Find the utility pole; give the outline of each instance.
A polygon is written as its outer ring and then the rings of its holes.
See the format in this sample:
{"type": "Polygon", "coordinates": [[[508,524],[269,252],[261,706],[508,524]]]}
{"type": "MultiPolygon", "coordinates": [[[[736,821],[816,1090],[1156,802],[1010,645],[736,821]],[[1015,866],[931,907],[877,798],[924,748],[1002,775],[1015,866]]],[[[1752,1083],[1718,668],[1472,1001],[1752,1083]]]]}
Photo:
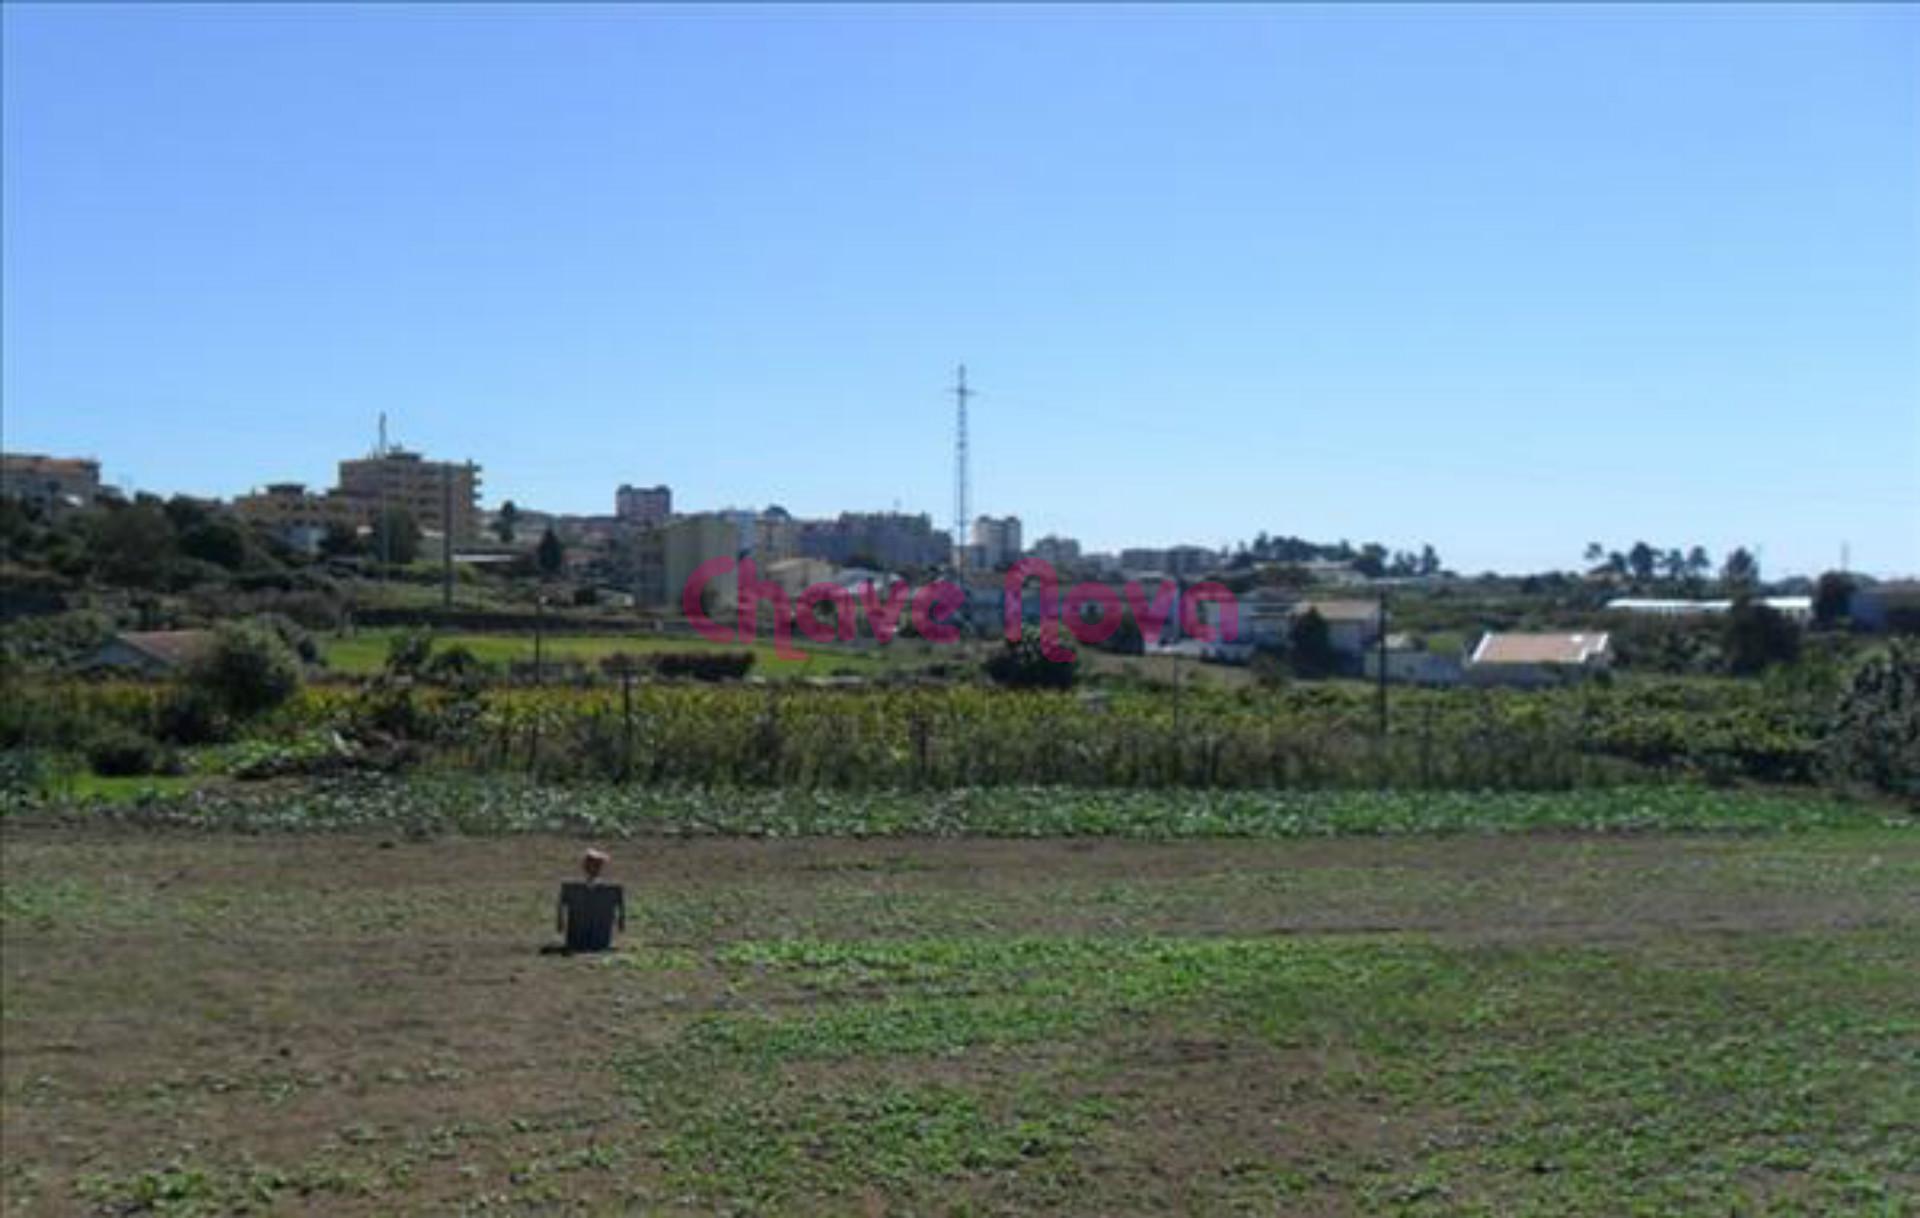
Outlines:
{"type": "Polygon", "coordinates": [[[956,401],[954,514],[954,565],[964,587],[970,503],[969,445],[968,430],[968,400],[977,394],[967,386],[966,366],[958,365],[955,386],[952,391],[956,401]]]}
{"type": "Polygon", "coordinates": [[[1378,635],[1376,652],[1378,664],[1377,700],[1378,706],[1378,735],[1384,741],[1387,737],[1389,728],[1388,709],[1388,686],[1387,601],[1386,593],[1381,592],[1378,602],[1378,635]]]}
{"type": "Polygon", "coordinates": [[[541,591],[536,598],[535,659],[535,685],[544,684],[543,651],[544,612],[547,600],[545,593],[541,591]]]}
{"type": "Polygon", "coordinates": [[[378,523],[382,582],[387,579],[390,560],[390,524],[388,504],[388,469],[384,461],[387,450],[387,429],[385,412],[380,412],[378,438],[375,454],[380,463],[377,467],[380,491],[378,523]]]}
{"type": "Polygon", "coordinates": [[[450,462],[442,462],[442,511],[443,609],[451,610],[453,585],[452,551],[453,517],[452,508],[453,500],[450,462]]]}

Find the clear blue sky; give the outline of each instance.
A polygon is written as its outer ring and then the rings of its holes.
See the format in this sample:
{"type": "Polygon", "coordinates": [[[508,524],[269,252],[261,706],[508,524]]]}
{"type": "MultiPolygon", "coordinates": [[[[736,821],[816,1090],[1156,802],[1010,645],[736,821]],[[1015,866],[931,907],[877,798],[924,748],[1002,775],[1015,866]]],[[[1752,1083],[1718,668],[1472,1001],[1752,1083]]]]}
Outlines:
{"type": "Polygon", "coordinates": [[[383,409],[402,443],[483,464],[487,502],[609,512],[615,484],[669,482],[683,508],[779,503],[802,515],[894,506],[951,516],[951,366],[965,360],[975,379],[974,505],[1103,547],[1242,539],[1260,531],[1437,547],[1460,570],[1569,567],[1587,542],[1761,546],[1769,574],[1833,566],[1843,540],[1868,572],[1920,571],[1920,14],[1879,8],[848,9],[7,6],[4,11],[4,415],[6,447],[98,456],[110,481],[228,496],[273,479],[331,483],[336,460],[368,449],[383,409]]]}

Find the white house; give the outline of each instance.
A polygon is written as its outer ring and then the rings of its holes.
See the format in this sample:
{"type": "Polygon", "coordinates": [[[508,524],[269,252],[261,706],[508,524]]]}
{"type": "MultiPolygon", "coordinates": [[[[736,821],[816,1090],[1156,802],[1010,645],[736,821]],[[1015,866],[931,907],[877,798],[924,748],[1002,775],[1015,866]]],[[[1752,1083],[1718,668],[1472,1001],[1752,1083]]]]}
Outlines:
{"type": "Polygon", "coordinates": [[[1302,617],[1310,610],[1317,613],[1328,624],[1330,641],[1335,651],[1346,657],[1358,660],[1377,640],[1382,628],[1381,607],[1378,601],[1352,600],[1328,600],[1324,601],[1302,601],[1295,606],[1294,617],[1302,617]]]}
{"type": "MultiPolygon", "coordinates": [[[[1689,617],[1730,613],[1734,602],[1728,599],[1704,600],[1620,597],[1608,601],[1605,608],[1611,612],[1664,617],[1689,617]]],[[[1805,622],[1812,616],[1812,597],[1802,596],[1771,596],[1756,598],[1759,603],[1796,621],[1805,622]]]]}
{"type": "Polygon", "coordinates": [[[1530,687],[1557,684],[1579,679],[1609,668],[1612,658],[1609,635],[1604,632],[1554,633],[1489,632],[1482,638],[1467,661],[1465,672],[1468,682],[1481,685],[1508,685],[1530,687]]]}

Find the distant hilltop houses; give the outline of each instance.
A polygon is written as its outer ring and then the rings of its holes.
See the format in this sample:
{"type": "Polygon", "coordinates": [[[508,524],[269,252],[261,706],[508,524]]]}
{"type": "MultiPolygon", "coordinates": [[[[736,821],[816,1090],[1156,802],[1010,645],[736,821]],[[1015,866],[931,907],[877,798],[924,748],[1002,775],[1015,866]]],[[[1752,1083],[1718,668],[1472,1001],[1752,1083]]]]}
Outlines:
{"type": "Polygon", "coordinates": [[[0,453],[0,493],[43,511],[77,510],[93,506],[103,495],[99,461],[87,458],[65,458],[23,453],[0,453]]]}
{"type": "MultiPolygon", "coordinates": [[[[1606,633],[1487,636],[1478,646],[1443,654],[1404,634],[1383,635],[1377,596],[1398,586],[1451,579],[1430,545],[1419,552],[1260,535],[1234,548],[1182,545],[1089,552],[1074,538],[1050,533],[1028,543],[1020,516],[979,514],[960,538],[924,513],[844,511],[827,517],[798,517],[784,508],[683,510],[668,484],[619,484],[606,515],[552,513],[509,500],[482,507],[482,466],[385,443],[384,425],[372,452],[338,461],[335,485],[316,489],[295,481],[266,483],[223,503],[202,499],[295,550],[327,559],[409,561],[386,554],[380,521],[404,518],[415,535],[442,543],[407,555],[474,565],[529,564],[641,607],[675,610],[696,570],[717,559],[753,559],[757,573],[796,594],[808,586],[942,575],[963,580],[975,616],[994,617],[1002,572],[1025,558],[1046,562],[1065,580],[1227,581],[1238,599],[1239,640],[1225,645],[1171,637],[1146,644],[1208,652],[1208,658],[1242,660],[1256,647],[1283,644],[1303,614],[1311,610],[1326,628],[1328,647],[1346,671],[1432,684],[1477,680],[1525,683],[1605,670],[1613,653],[1606,633]]],[[[1592,569],[1557,577],[1625,593],[1604,601],[1617,623],[1637,618],[1709,618],[1732,613],[1734,598],[1639,594],[1703,589],[1706,552],[1656,551],[1642,544],[1611,557],[1597,544],[1587,547],[1592,569]]],[[[4,496],[50,519],[122,501],[93,457],[0,453],[4,496]]],[[[1898,629],[1920,618],[1920,583],[1850,578],[1844,617],[1863,630],[1898,629]]],[[[1796,623],[1817,617],[1816,598],[1788,586],[1767,590],[1755,600],[1796,623]]],[[[735,603],[735,580],[730,572],[707,582],[705,593],[720,608],[735,603]]],[[[1723,587],[1758,586],[1756,565],[1741,579],[1723,579],[1723,587]]],[[[1753,558],[1741,549],[1728,557],[1728,569],[1753,558]]]]}

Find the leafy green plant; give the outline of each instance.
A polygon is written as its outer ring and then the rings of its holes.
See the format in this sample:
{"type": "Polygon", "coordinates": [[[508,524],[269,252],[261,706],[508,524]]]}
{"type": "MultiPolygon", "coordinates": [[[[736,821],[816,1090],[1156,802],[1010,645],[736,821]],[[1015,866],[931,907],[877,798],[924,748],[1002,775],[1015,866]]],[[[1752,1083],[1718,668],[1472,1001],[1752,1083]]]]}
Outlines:
{"type": "Polygon", "coordinates": [[[217,631],[210,649],[190,664],[184,677],[190,687],[210,697],[223,709],[238,718],[246,718],[280,706],[298,692],[302,683],[300,664],[292,650],[271,630],[252,624],[223,624],[217,631]]]}
{"type": "Polygon", "coordinates": [[[1920,642],[1895,639],[1884,653],[1859,666],[1841,697],[1827,737],[1825,759],[1830,774],[1843,781],[1860,782],[1920,802],[1920,642]]]}
{"type": "Polygon", "coordinates": [[[169,759],[158,743],[151,738],[126,728],[113,728],[104,731],[89,743],[86,754],[89,765],[95,773],[105,776],[138,776],[156,773],[167,767],[169,759]]]}

